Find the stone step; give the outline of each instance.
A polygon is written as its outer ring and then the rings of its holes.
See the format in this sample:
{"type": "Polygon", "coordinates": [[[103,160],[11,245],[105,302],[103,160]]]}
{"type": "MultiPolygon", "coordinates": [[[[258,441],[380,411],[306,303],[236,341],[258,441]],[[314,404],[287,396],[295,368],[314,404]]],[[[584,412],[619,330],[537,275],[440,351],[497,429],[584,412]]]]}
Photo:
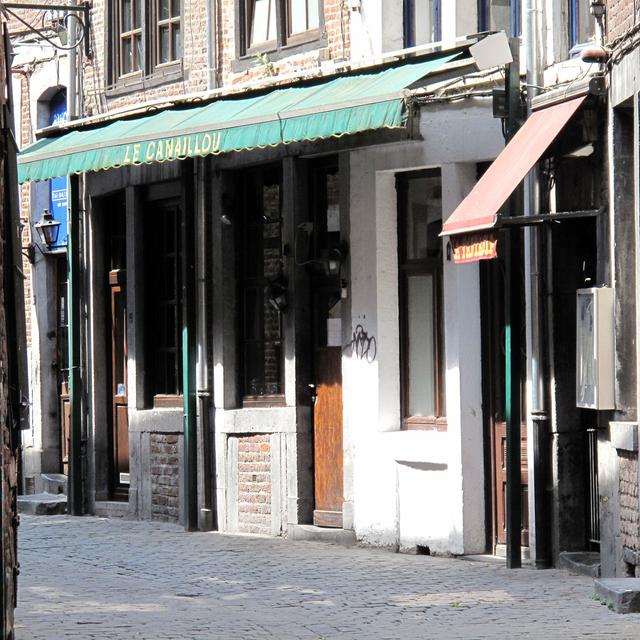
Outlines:
{"type": "Polygon", "coordinates": [[[584,575],[596,578],[600,577],[600,556],[599,552],[583,551],[585,552],[562,552],[559,556],[559,567],[570,571],[571,573],[584,575]]]}
{"type": "Polygon", "coordinates": [[[615,611],[622,614],[640,612],[640,578],[604,578],[595,580],[595,590],[601,601],[606,604],[615,611]]]}
{"type": "Polygon", "coordinates": [[[43,490],[45,493],[56,494],[67,494],[67,476],[59,473],[42,473],[41,477],[43,485],[43,490]]]}
{"type": "Polygon", "coordinates": [[[354,531],[342,529],[319,527],[312,525],[290,525],[288,528],[288,538],[292,540],[323,542],[345,546],[352,546],[356,544],[356,537],[354,531]]]}
{"type": "Polygon", "coordinates": [[[44,493],[18,496],[17,500],[19,513],[35,515],[56,515],[66,513],[67,509],[67,497],[63,494],[54,494],[44,493]]]}

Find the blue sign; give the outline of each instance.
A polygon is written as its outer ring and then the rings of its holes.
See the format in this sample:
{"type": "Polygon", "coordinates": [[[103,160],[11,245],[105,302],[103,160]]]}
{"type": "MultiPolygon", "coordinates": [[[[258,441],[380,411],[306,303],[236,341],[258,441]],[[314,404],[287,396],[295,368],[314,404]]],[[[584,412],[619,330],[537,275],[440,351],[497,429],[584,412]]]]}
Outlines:
{"type": "MultiPolygon", "coordinates": [[[[68,198],[68,179],[65,175],[64,177],[53,178],[49,180],[49,208],[54,220],[60,222],[59,233],[57,242],[53,249],[62,251],[66,250],[68,234],[67,220],[68,198]]],[[[58,125],[67,121],[66,91],[61,91],[50,101],[50,125],[58,125]]]]}

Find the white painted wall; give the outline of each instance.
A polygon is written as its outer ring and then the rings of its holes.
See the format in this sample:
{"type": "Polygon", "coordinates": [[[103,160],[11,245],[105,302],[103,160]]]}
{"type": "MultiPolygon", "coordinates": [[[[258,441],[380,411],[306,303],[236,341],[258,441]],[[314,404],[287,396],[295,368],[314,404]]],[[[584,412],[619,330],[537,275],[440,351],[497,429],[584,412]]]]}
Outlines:
{"type": "Polygon", "coordinates": [[[377,342],[377,356],[373,363],[346,353],[343,362],[344,408],[353,458],[353,494],[344,497],[354,503],[354,527],[357,537],[365,543],[393,547],[429,546],[433,552],[458,554],[484,551],[484,481],[482,431],[479,286],[477,266],[444,264],[444,308],[448,431],[400,431],[400,416],[398,290],[395,174],[399,171],[441,166],[443,185],[443,210],[445,219],[475,183],[476,163],[494,158],[504,144],[499,123],[492,118],[490,102],[477,100],[453,105],[423,108],[420,129],[425,140],[364,149],[351,153],[351,294],[353,328],[359,323],[377,342]]]}

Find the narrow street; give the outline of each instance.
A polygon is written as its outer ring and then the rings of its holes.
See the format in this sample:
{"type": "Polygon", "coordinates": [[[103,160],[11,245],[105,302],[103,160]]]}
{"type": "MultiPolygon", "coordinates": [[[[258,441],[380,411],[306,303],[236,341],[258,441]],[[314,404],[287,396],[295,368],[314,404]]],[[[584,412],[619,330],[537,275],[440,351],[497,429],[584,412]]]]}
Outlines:
{"type": "Polygon", "coordinates": [[[144,639],[364,638],[397,639],[418,638],[605,638],[630,639],[639,637],[640,614],[620,616],[593,599],[593,579],[560,571],[506,570],[501,563],[396,554],[388,551],[339,547],[266,538],[227,536],[211,533],[185,534],[181,528],[171,524],[59,516],[43,517],[23,516],[20,528],[20,587],[16,621],[16,640],[60,640],[65,638],[144,639]]]}

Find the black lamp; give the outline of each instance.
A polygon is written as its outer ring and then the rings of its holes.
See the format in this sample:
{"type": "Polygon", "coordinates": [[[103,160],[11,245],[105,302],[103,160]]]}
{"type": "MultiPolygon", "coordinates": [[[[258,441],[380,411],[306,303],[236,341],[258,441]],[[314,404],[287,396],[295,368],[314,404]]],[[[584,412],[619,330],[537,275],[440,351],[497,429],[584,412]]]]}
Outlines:
{"type": "Polygon", "coordinates": [[[41,242],[47,250],[51,250],[56,245],[61,223],[53,219],[51,212],[47,209],[44,209],[42,217],[40,221],[33,225],[37,232],[41,242]]]}

